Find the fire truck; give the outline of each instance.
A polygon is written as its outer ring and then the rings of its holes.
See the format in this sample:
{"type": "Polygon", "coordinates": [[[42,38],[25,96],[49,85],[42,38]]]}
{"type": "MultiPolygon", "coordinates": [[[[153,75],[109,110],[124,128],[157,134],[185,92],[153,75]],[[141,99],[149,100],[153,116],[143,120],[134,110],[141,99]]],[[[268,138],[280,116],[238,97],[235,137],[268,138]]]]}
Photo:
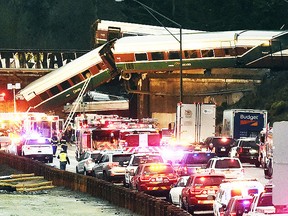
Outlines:
{"type": "Polygon", "coordinates": [[[55,132],[59,133],[61,128],[61,125],[59,116],[55,115],[47,115],[49,114],[35,112],[31,113],[20,113],[16,112],[18,113],[0,113],[0,125],[1,129],[5,129],[11,133],[28,134],[31,134],[36,132],[42,136],[42,137],[51,138],[51,137],[54,131],[55,132]]]}
{"type": "Polygon", "coordinates": [[[88,150],[114,150],[118,149],[130,152],[148,151],[152,152],[159,151],[160,143],[160,134],[156,126],[156,119],[132,119],[115,115],[81,114],[75,118],[75,134],[77,146],[76,155],[76,159],[80,157],[82,153],[88,150]]]}
{"type": "Polygon", "coordinates": [[[268,126],[270,125],[268,124],[266,128],[263,129],[260,133],[258,138],[257,139],[257,143],[259,146],[259,161],[264,169],[264,172],[265,178],[272,178],[273,170],[273,128],[268,126]]]}
{"type": "Polygon", "coordinates": [[[24,138],[33,134],[37,134],[42,137],[51,139],[53,133],[60,134],[61,130],[61,119],[56,115],[50,115],[43,113],[35,112],[27,113],[18,112],[16,113],[0,113],[0,126],[1,130],[6,132],[11,140],[11,144],[20,144],[20,141],[24,138]]]}

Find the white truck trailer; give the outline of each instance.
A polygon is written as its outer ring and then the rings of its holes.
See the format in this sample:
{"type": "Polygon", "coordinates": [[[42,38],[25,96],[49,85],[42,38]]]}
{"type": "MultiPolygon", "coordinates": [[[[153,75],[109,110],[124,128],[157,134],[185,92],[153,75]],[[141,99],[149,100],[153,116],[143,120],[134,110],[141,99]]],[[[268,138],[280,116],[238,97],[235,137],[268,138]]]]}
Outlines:
{"type": "Polygon", "coordinates": [[[175,134],[177,140],[182,142],[197,143],[204,141],[207,137],[211,136],[215,136],[216,124],[216,104],[205,104],[201,103],[187,104],[178,103],[177,106],[175,134]]]}

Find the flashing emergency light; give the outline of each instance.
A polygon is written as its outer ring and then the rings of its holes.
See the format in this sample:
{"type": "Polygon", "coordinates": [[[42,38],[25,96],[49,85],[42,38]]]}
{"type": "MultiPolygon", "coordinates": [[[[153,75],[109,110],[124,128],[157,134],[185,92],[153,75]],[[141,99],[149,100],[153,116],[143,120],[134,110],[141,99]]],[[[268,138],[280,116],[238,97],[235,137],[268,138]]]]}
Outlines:
{"type": "Polygon", "coordinates": [[[224,138],[221,138],[222,143],[223,142],[227,142],[228,141],[227,137],[222,137],[224,138]]]}
{"type": "Polygon", "coordinates": [[[207,179],[203,176],[201,178],[200,176],[200,181],[203,182],[207,179]]]}
{"type": "Polygon", "coordinates": [[[251,203],[250,200],[243,200],[242,204],[245,206],[251,205],[249,204],[251,203]]]}
{"type": "Polygon", "coordinates": [[[149,170],[153,172],[157,172],[162,171],[166,169],[166,166],[161,164],[154,164],[150,166],[149,169],[149,170]]]}

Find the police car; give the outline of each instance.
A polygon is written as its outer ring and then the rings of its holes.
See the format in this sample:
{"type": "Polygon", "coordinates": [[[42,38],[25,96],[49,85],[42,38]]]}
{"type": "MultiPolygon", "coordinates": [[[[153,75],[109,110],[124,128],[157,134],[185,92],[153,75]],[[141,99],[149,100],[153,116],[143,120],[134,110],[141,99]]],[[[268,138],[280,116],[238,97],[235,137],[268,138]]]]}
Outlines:
{"type": "Polygon", "coordinates": [[[261,182],[260,182],[256,179],[252,179],[245,178],[241,179],[235,179],[225,180],[227,181],[220,184],[218,192],[216,193],[216,197],[213,203],[213,211],[215,216],[218,216],[223,215],[224,207],[226,207],[231,197],[238,196],[258,195],[262,192],[264,191],[264,187],[261,182]]]}

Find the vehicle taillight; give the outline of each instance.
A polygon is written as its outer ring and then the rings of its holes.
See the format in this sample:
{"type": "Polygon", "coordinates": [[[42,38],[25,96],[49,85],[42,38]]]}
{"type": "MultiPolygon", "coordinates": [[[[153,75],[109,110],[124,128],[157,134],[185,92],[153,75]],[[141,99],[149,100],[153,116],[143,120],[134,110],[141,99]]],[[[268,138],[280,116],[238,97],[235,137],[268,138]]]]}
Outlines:
{"type": "Polygon", "coordinates": [[[241,147],[240,146],[239,153],[242,153],[243,152],[243,148],[241,147]]]}
{"type": "Polygon", "coordinates": [[[110,169],[114,167],[119,165],[119,162],[111,162],[113,163],[108,163],[108,166],[110,169]]]}
{"type": "Polygon", "coordinates": [[[184,166],[183,169],[183,174],[188,174],[188,170],[187,166],[184,166]]]}
{"type": "Polygon", "coordinates": [[[170,181],[177,181],[178,178],[177,175],[173,174],[168,174],[167,177],[170,181]]]}

